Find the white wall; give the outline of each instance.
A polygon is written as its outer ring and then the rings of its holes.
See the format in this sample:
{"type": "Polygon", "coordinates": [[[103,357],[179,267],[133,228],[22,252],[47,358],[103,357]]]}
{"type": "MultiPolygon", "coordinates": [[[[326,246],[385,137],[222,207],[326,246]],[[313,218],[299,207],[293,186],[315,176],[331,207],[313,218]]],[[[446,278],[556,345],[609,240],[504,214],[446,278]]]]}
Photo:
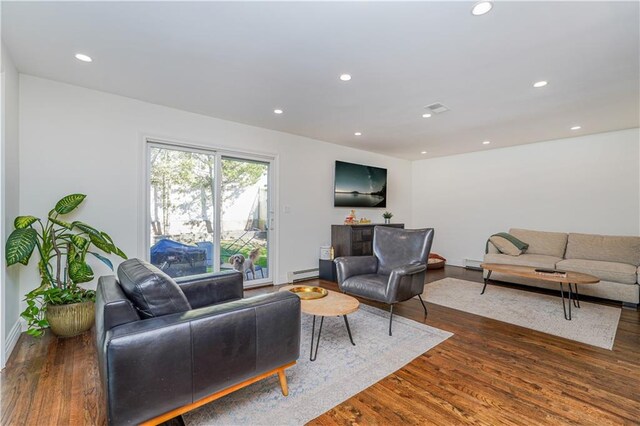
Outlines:
{"type": "Polygon", "coordinates": [[[433,226],[436,231],[433,249],[448,259],[451,264],[462,265],[464,259],[482,260],[486,240],[490,235],[516,227],[550,231],[629,235],[640,235],[640,129],[632,129],[520,146],[418,161],[412,164],[413,200],[412,210],[413,226],[433,226]]]}
{"type": "Polygon", "coordinates": [[[19,314],[21,294],[19,287],[19,267],[6,268],[4,249],[4,242],[9,233],[13,230],[13,218],[18,215],[19,199],[19,172],[18,167],[19,115],[19,76],[6,47],[2,44],[1,48],[2,66],[2,88],[1,93],[2,115],[0,163],[0,210],[0,289],[2,306],[0,310],[2,316],[0,320],[1,326],[0,337],[3,343],[0,355],[0,362],[2,369],[19,336],[19,314]]]}
{"type": "MultiPolygon", "coordinates": [[[[80,214],[85,221],[108,232],[129,256],[143,256],[138,218],[144,207],[140,191],[140,180],[143,173],[142,135],[150,135],[215,147],[229,147],[235,150],[276,154],[278,159],[279,225],[277,229],[279,248],[277,255],[278,282],[284,282],[288,271],[317,266],[319,246],[330,242],[330,225],[342,222],[349,209],[333,207],[333,167],[336,159],[388,168],[389,186],[388,209],[394,212],[394,219],[407,223],[410,219],[411,171],[410,162],[292,135],[217,119],[21,74],[20,81],[20,167],[21,189],[20,209],[22,214],[45,215],[60,196],[79,191],[88,195],[80,214]],[[284,206],[290,206],[290,214],[281,213],[284,206]]],[[[36,281],[34,268],[23,268],[21,283],[23,293],[34,286],[36,281]]],[[[362,209],[357,212],[381,222],[381,209],[362,209]]],[[[97,265],[96,272],[101,275],[109,272],[97,265]]]]}

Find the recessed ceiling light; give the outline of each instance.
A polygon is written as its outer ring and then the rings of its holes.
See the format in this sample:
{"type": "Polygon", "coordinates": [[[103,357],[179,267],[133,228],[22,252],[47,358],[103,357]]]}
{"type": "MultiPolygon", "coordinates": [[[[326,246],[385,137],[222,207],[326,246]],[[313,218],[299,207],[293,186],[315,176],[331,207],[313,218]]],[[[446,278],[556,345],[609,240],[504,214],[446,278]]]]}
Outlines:
{"type": "Polygon", "coordinates": [[[538,81],[533,84],[533,87],[538,88],[540,88],[545,86],[549,83],[546,81],[538,81]]]}
{"type": "Polygon", "coordinates": [[[84,54],[78,53],[76,55],[75,53],[75,58],[81,61],[86,62],[92,62],[92,58],[89,56],[84,54]]]}
{"type": "Polygon", "coordinates": [[[426,152],[428,151],[421,151],[421,155],[422,153],[423,155],[428,153],[426,152]]]}
{"type": "Polygon", "coordinates": [[[350,74],[343,74],[338,78],[343,81],[348,81],[352,79],[350,78],[352,78],[350,74]]]}
{"type": "Polygon", "coordinates": [[[430,113],[426,113],[421,116],[424,118],[430,118],[432,115],[430,113]]]}
{"type": "Polygon", "coordinates": [[[472,14],[476,16],[479,16],[485,14],[491,10],[493,6],[493,5],[491,1],[480,1],[475,4],[472,8],[472,14]]]}
{"type": "Polygon", "coordinates": [[[581,126],[574,126],[569,129],[571,130],[577,130],[581,129],[581,126]]]}
{"type": "Polygon", "coordinates": [[[483,145],[487,145],[491,143],[490,141],[483,141],[482,143],[483,145]]]}
{"type": "Polygon", "coordinates": [[[355,132],[354,135],[356,136],[360,136],[363,134],[360,132],[355,132]]]}
{"type": "Polygon", "coordinates": [[[274,112],[276,114],[282,114],[283,112],[283,110],[281,109],[274,109],[273,113],[274,112]]]}

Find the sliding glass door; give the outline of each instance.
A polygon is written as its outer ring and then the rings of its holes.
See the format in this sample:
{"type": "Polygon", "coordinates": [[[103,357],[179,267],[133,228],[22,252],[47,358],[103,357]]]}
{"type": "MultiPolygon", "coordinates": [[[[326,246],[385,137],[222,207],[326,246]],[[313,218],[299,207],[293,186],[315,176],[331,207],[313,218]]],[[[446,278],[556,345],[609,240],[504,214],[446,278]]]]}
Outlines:
{"type": "Polygon", "coordinates": [[[151,262],[172,277],[182,277],[233,269],[242,272],[247,286],[271,282],[269,244],[271,227],[270,188],[270,161],[257,160],[236,155],[228,156],[217,152],[149,142],[147,149],[148,159],[148,183],[149,257],[151,262]]]}
{"type": "Polygon", "coordinates": [[[268,193],[269,163],[226,157],[222,157],[221,162],[221,204],[220,223],[221,227],[220,254],[220,269],[232,268],[243,272],[247,281],[269,279],[268,256],[269,204],[268,193]]]}

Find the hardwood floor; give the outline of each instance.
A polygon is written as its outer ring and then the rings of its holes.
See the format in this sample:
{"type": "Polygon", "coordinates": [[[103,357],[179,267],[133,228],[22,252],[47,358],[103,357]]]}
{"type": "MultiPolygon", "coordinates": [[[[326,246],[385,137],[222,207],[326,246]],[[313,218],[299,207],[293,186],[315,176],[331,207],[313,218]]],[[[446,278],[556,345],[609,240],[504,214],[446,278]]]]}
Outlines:
{"type": "MultiPolygon", "coordinates": [[[[426,321],[419,301],[412,300],[398,305],[394,313],[452,332],[454,336],[387,377],[310,422],[314,425],[463,424],[551,424],[582,424],[587,425],[640,424],[640,311],[623,310],[613,350],[605,350],[429,303],[429,315],[426,321]]],[[[104,411],[91,333],[61,341],[47,335],[39,341],[22,335],[5,371],[0,374],[2,401],[0,419],[2,425],[59,425],[105,424],[104,411]]],[[[481,282],[481,273],[448,266],[445,271],[429,271],[427,281],[434,281],[447,276],[481,282]]],[[[272,287],[247,291],[247,295],[274,291],[272,287]]],[[[322,281],[320,285],[332,289],[336,284],[322,281]]]]}

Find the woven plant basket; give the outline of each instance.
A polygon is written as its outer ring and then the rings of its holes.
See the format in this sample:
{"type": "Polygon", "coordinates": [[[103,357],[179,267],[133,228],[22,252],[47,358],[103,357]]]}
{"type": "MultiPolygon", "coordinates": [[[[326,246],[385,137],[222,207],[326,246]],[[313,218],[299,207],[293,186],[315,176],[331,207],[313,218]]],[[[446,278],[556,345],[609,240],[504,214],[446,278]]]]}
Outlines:
{"type": "Polygon", "coordinates": [[[95,303],[91,301],[64,305],[47,305],[45,315],[52,332],[59,337],[72,337],[83,333],[91,328],[95,319],[95,303]]]}

